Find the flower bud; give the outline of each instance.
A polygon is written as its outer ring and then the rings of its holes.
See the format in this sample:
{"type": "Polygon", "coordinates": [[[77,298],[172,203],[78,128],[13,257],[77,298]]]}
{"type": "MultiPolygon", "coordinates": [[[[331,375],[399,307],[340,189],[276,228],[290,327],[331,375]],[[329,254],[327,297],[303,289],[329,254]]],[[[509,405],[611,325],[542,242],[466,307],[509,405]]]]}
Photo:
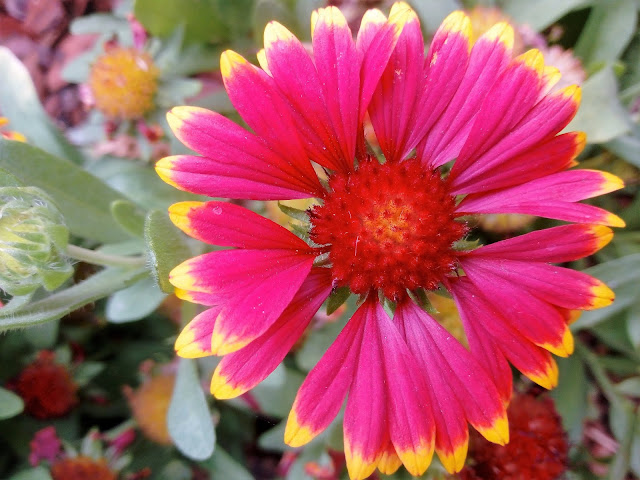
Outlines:
{"type": "Polygon", "coordinates": [[[47,195],[40,189],[33,187],[1,187],[0,192],[0,288],[12,295],[26,295],[41,286],[48,290],[55,290],[73,273],[73,269],[64,256],[69,234],[62,215],[47,195]]]}

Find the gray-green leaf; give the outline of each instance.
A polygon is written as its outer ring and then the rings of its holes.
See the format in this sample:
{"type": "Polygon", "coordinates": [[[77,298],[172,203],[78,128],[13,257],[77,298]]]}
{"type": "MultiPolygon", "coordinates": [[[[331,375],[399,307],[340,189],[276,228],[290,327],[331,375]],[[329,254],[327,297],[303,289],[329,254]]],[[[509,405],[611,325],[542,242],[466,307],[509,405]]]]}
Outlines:
{"type": "Polygon", "coordinates": [[[215,432],[212,420],[198,376],[195,361],[188,359],[180,359],[174,390],[168,412],[167,421],[168,431],[176,446],[185,456],[195,460],[206,460],[213,454],[215,442],[215,432]]]}
{"type": "Polygon", "coordinates": [[[152,263],[154,277],[162,290],[167,293],[172,293],[174,288],[169,281],[169,272],[177,265],[191,256],[191,251],[186,243],[182,234],[172,223],[167,214],[161,211],[155,210],[148,214],[145,225],[145,237],[148,250],[148,255],[152,263]]]}

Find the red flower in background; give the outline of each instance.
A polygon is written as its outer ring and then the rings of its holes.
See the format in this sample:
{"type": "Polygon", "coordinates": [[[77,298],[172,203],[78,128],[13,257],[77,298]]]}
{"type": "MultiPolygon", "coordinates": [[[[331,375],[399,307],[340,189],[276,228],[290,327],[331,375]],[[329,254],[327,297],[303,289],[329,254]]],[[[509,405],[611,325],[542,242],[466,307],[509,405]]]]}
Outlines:
{"type": "Polygon", "coordinates": [[[508,411],[510,426],[510,443],[505,446],[493,445],[476,435],[472,435],[469,453],[470,458],[469,466],[464,469],[458,477],[463,480],[519,480],[524,479],[547,480],[557,480],[568,468],[568,441],[559,416],[551,398],[547,396],[537,398],[527,394],[519,394],[514,396],[508,411]]]}
{"type": "Polygon", "coordinates": [[[77,388],[69,371],[66,367],[55,362],[55,353],[48,351],[41,351],[35,361],[22,370],[15,382],[15,391],[24,400],[26,413],[40,419],[48,419],[60,417],[69,413],[78,403],[77,388]]]}

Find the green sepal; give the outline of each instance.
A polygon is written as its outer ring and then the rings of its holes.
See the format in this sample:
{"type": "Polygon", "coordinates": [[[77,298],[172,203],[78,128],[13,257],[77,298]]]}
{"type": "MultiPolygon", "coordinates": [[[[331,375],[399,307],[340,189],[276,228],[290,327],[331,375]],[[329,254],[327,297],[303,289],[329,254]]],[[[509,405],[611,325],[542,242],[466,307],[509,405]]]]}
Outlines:
{"type": "Polygon", "coordinates": [[[327,301],[326,314],[329,315],[333,314],[336,310],[346,302],[349,297],[351,293],[350,289],[345,286],[334,289],[330,295],[327,301]]]}
{"type": "Polygon", "coordinates": [[[409,291],[409,295],[414,302],[419,306],[426,312],[432,315],[438,313],[438,311],[433,305],[429,299],[425,290],[421,288],[411,291],[409,291]]]}
{"type": "Polygon", "coordinates": [[[288,206],[278,201],[278,206],[281,211],[286,215],[294,219],[307,224],[310,222],[309,216],[309,212],[307,210],[303,210],[288,206]]]}

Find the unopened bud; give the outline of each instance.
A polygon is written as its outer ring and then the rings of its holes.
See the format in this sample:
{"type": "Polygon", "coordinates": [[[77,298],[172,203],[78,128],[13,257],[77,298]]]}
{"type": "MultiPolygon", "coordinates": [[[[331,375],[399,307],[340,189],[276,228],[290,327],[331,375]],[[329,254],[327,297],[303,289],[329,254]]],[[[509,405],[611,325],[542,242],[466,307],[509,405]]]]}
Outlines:
{"type": "Polygon", "coordinates": [[[0,192],[0,288],[12,295],[26,295],[41,286],[48,290],[54,290],[72,275],[73,269],[64,256],[68,241],[69,233],[62,215],[47,195],[40,189],[33,187],[1,187],[0,192]]]}

